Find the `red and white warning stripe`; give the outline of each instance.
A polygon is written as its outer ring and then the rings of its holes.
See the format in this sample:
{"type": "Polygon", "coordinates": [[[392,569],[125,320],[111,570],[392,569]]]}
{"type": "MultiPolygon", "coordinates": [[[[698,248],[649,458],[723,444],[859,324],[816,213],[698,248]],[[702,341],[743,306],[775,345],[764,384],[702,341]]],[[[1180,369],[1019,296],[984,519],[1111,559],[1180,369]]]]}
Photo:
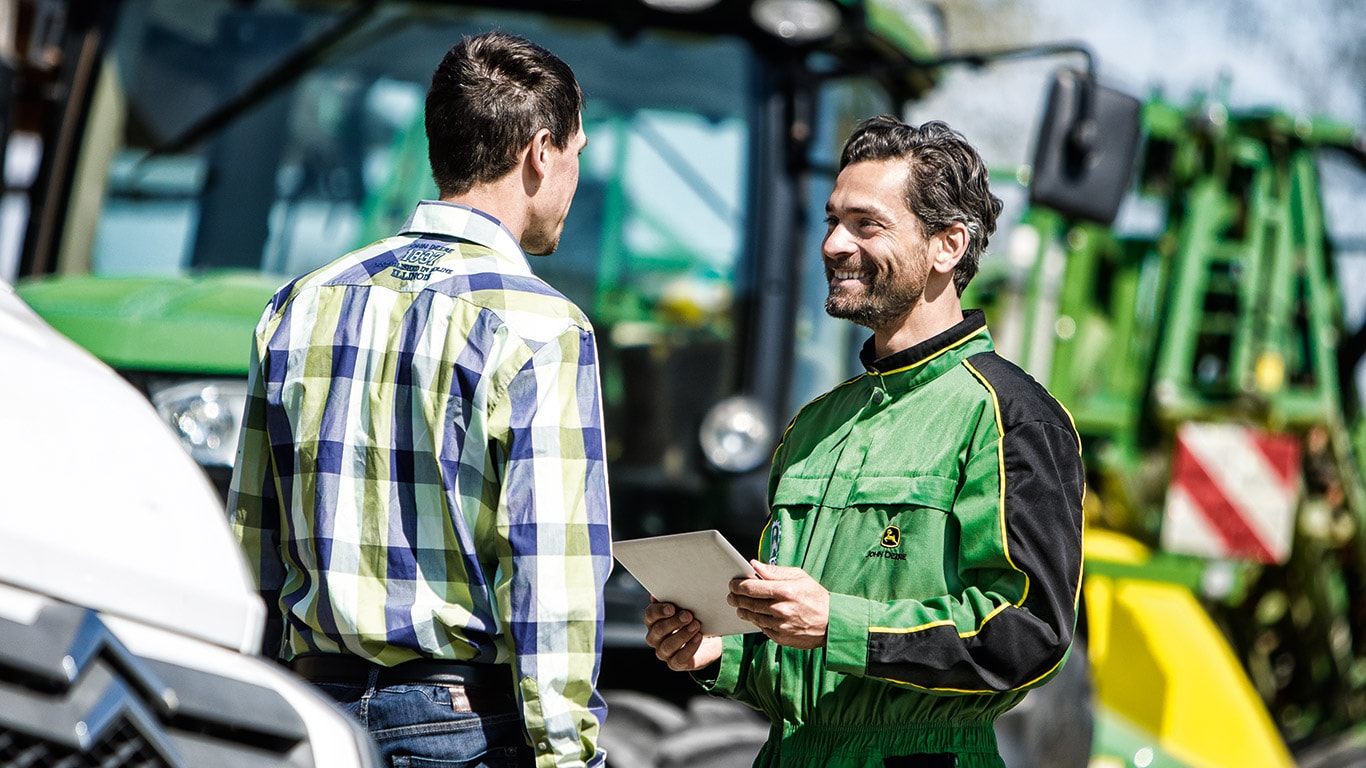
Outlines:
{"type": "Polygon", "coordinates": [[[1161,538],[1163,549],[1208,557],[1252,559],[1267,563],[1285,562],[1289,555],[1301,485],[1300,443],[1291,435],[1268,433],[1238,424],[1184,423],[1178,431],[1161,538]]]}

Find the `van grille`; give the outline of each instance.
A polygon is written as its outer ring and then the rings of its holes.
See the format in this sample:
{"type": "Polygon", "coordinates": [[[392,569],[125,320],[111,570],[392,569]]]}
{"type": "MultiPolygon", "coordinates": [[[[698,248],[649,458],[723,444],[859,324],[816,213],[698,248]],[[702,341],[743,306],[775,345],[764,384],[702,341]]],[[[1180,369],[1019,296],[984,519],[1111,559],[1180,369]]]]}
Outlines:
{"type": "Polygon", "coordinates": [[[106,731],[102,740],[83,753],[56,743],[8,729],[0,730],[0,768],[170,768],[170,764],[153,750],[147,740],[125,720],[106,731]]]}

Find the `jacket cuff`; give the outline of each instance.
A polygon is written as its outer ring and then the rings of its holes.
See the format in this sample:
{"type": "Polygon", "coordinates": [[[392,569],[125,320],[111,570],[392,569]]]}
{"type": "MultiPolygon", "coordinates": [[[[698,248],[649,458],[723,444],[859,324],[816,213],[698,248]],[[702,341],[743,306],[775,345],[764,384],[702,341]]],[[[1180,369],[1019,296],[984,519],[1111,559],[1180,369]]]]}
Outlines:
{"type": "Polygon", "coordinates": [[[830,598],[830,610],[826,644],[826,668],[848,674],[863,676],[867,667],[868,629],[870,622],[869,601],[858,597],[831,593],[830,598]]]}
{"type": "Polygon", "coordinates": [[[693,673],[693,677],[707,692],[727,697],[733,696],[739,686],[739,674],[744,653],[744,635],[728,635],[722,637],[723,650],[719,665],[715,664],[693,673]]]}

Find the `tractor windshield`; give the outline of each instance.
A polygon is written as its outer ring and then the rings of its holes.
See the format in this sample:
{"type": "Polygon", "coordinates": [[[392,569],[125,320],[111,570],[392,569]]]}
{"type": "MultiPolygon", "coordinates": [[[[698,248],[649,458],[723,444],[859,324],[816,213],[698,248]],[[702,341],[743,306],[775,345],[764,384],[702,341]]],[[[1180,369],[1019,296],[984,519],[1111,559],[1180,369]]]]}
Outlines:
{"type": "Polygon", "coordinates": [[[421,109],[432,67],[463,34],[497,28],[524,35],[555,51],[574,68],[588,97],[584,125],[591,139],[564,256],[535,263],[542,271],[567,275],[586,307],[603,303],[592,292],[638,288],[637,300],[657,300],[671,277],[727,281],[739,254],[747,138],[747,48],[724,38],[637,36],[627,41],[585,22],[557,24],[547,18],[389,3],[363,18],[348,17],[330,5],[205,2],[191,6],[146,0],[123,10],[95,103],[83,182],[98,181],[103,193],[92,243],[68,242],[60,272],[87,267],[100,274],[142,274],[233,267],[293,276],[394,231],[420,198],[436,196],[427,168],[421,109]]]}
{"type": "MultiPolygon", "coordinates": [[[[650,32],[623,37],[599,23],[420,3],[382,3],[362,12],[330,2],[127,2],[107,47],[73,186],[68,227],[50,271],[62,276],[92,275],[119,280],[193,279],[226,271],[255,272],[275,286],[398,229],[419,199],[437,196],[428,169],[422,107],[433,67],[460,36],[496,28],[527,37],[558,54],[575,70],[587,98],[584,119],[589,144],[583,155],[580,184],[558,253],[531,259],[533,269],[589,312],[598,332],[613,455],[619,476],[634,466],[688,476],[699,412],[735,388],[739,294],[745,292],[745,240],[755,75],[754,53],[740,38],[650,32]]],[[[125,346],[122,369],[176,370],[162,342],[139,367],[138,352],[125,346]]],[[[238,339],[226,359],[246,365],[247,337],[238,339]]],[[[238,311],[255,315],[269,291],[238,311]]],[[[197,343],[186,337],[187,358],[197,343]]]]}

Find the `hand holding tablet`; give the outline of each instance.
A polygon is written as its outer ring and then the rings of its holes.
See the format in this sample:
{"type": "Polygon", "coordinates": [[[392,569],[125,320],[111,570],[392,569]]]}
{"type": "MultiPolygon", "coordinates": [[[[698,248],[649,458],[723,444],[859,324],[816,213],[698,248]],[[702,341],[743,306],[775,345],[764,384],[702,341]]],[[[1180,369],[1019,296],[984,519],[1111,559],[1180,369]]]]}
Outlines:
{"type": "Polygon", "coordinates": [[[739,618],[727,602],[732,578],[756,578],[755,570],[716,529],[613,542],[613,555],[658,601],[671,603],[692,613],[701,624],[705,635],[728,635],[760,631],[757,626],[739,618]]]}

